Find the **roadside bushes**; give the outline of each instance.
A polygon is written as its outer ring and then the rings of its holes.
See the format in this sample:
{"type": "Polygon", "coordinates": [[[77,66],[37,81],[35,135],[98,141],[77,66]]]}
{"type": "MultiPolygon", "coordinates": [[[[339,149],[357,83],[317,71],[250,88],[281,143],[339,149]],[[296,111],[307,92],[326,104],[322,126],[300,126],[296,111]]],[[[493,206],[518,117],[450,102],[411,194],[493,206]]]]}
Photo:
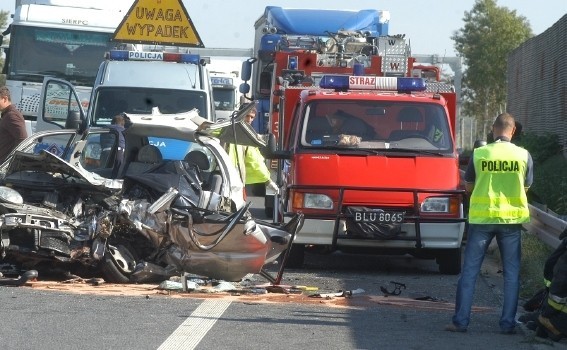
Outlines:
{"type": "Polygon", "coordinates": [[[560,215],[567,215],[567,161],[562,153],[562,145],[560,144],[558,135],[554,134],[537,135],[532,133],[526,133],[513,142],[529,150],[534,162],[534,182],[528,193],[530,198],[535,201],[545,205],[550,209],[560,215]]]}

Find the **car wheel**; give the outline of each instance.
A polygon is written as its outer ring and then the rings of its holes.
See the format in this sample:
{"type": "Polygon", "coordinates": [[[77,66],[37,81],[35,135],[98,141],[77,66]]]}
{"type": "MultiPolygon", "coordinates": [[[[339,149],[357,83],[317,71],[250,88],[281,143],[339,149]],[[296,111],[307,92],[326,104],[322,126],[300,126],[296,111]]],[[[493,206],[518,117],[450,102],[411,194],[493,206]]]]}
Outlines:
{"type": "Polygon", "coordinates": [[[439,273],[447,275],[458,275],[461,271],[461,247],[456,249],[445,249],[438,252],[436,260],[438,264],[439,268],[439,273]]]}
{"type": "Polygon", "coordinates": [[[299,244],[292,244],[289,254],[285,263],[285,266],[289,268],[302,268],[304,263],[305,253],[305,245],[299,244]]]}
{"type": "Polygon", "coordinates": [[[124,245],[108,245],[102,264],[101,269],[107,282],[116,283],[131,283],[130,277],[136,265],[136,259],[131,250],[124,245]]]}

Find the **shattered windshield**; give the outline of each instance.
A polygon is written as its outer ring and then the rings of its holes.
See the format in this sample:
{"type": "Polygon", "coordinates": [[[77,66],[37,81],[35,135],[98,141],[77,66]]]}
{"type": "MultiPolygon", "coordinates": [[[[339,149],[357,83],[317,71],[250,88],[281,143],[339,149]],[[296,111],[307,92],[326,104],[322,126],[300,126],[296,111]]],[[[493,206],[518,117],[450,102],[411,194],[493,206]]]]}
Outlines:
{"type": "Polygon", "coordinates": [[[377,150],[394,149],[403,149],[448,152],[452,151],[452,141],[447,117],[442,106],[434,104],[384,101],[325,100],[313,102],[307,105],[301,127],[300,143],[303,147],[332,148],[351,148],[377,150]]]}

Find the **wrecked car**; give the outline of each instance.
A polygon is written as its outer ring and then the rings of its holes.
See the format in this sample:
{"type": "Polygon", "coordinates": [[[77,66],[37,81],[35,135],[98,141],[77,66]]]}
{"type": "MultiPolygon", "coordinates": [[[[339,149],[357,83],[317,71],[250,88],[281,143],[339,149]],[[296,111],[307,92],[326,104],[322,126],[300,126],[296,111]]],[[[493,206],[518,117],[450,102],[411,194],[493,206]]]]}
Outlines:
{"type": "Polygon", "coordinates": [[[277,280],[265,271],[265,265],[285,257],[291,242],[302,221],[301,214],[284,226],[253,219],[244,200],[243,184],[236,169],[223,148],[222,142],[239,142],[263,146],[262,141],[242,119],[247,109],[224,124],[214,124],[200,117],[196,110],[178,114],[161,114],[156,108],[151,115],[127,114],[131,124],[124,133],[125,141],[124,160],[116,178],[111,178],[118,148],[118,137],[115,130],[104,127],[87,128],[79,121],[77,128],[40,132],[23,141],[0,168],[0,264],[11,264],[21,270],[54,271],[83,271],[103,275],[107,281],[117,283],[160,281],[174,275],[189,273],[220,280],[237,281],[250,273],[259,273],[271,281],[277,280]],[[114,140],[113,147],[101,147],[101,138],[114,140]]]}

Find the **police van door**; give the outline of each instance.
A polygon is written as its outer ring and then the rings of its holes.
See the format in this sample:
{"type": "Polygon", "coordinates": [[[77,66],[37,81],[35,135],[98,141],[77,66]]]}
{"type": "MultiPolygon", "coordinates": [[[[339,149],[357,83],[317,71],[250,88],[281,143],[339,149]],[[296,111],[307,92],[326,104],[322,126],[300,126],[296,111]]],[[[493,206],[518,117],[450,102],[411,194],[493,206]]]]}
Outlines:
{"type": "Polygon", "coordinates": [[[75,129],[80,126],[85,127],[86,114],[83,105],[88,106],[88,101],[81,101],[73,85],[69,81],[48,77],[44,78],[44,79],[38,107],[38,114],[36,126],[36,131],[63,129],[75,129]]]}

